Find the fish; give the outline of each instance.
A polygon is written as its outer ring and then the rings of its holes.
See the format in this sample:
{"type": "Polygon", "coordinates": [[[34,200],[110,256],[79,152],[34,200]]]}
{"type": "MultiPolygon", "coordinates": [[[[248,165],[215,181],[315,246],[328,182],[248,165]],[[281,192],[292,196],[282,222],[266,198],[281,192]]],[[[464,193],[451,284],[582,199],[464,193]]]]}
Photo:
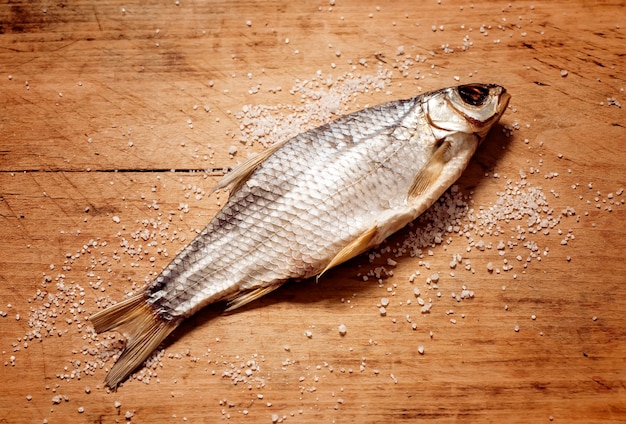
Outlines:
{"type": "Polygon", "coordinates": [[[105,378],[107,387],[116,388],[185,320],[207,305],[223,302],[228,313],[269,293],[287,282],[316,277],[379,244],[422,214],[458,179],[478,147],[506,110],[511,96],[501,85],[475,83],[439,89],[407,99],[392,101],[348,114],[282,142],[278,142],[238,166],[220,180],[213,191],[228,190],[228,201],[202,231],[143,290],[89,317],[96,333],[116,331],[125,338],[125,347],[105,378]]]}

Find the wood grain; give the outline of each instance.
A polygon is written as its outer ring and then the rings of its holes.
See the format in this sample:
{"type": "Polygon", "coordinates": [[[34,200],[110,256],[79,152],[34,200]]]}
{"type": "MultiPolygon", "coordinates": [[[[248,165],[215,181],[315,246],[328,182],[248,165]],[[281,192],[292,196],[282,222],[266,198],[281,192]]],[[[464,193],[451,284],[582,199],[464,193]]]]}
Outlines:
{"type": "Polygon", "coordinates": [[[626,124],[623,74],[626,18],[623,2],[398,2],[193,2],[106,2],[12,2],[0,4],[0,278],[1,422],[356,422],[626,422],[626,334],[623,323],[626,293],[624,205],[626,124]],[[530,252],[516,236],[526,220],[501,222],[502,234],[483,236],[485,243],[517,242],[504,250],[468,248],[467,235],[451,234],[447,242],[424,250],[422,259],[392,252],[428,224],[421,221],[392,237],[385,252],[371,262],[366,254],[330,272],[320,280],[289,284],[239,312],[221,317],[219,307],[200,312],[171,337],[149,385],[132,378],[115,393],[102,388],[106,367],[59,379],[98,360],[84,350],[94,349],[85,320],[103,296],[119,300],[124,293],[152,278],[211,218],[225,199],[209,193],[223,171],[263,146],[239,143],[244,105],[300,106],[313,100],[292,89],[300,81],[314,81],[318,70],[337,84],[358,76],[375,76],[379,67],[391,71],[391,84],[379,91],[370,89],[343,103],[342,113],[384,101],[415,96],[418,92],[472,81],[499,82],[514,96],[503,121],[508,137],[499,128],[487,139],[458,183],[462,193],[472,198],[474,213],[495,203],[508,182],[542,188],[558,224],[548,232],[522,235],[538,245],[540,260],[525,261],[530,252]],[[46,319],[54,331],[40,341],[25,337],[39,321],[37,313],[56,311],[46,319]],[[415,288],[434,303],[430,314],[420,314],[415,288]],[[362,277],[378,265],[394,272],[379,281],[362,277]],[[458,302],[450,296],[464,286],[476,296],[458,302]],[[501,269],[506,258],[513,270],[488,273],[487,262],[501,269]],[[437,290],[425,281],[434,271],[440,274],[437,290]],[[455,253],[464,257],[453,271],[449,264],[455,253]],[[378,308],[383,297],[391,301],[384,316],[378,308]],[[48,292],[61,303],[45,307],[48,292]],[[348,329],[343,338],[336,329],[342,322],[348,329]]]}

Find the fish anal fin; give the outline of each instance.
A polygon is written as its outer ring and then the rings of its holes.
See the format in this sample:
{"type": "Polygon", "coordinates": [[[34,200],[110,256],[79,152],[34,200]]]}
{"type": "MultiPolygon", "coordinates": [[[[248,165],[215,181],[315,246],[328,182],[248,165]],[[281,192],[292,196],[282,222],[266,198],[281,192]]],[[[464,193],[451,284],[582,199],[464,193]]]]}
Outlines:
{"type": "Polygon", "coordinates": [[[277,143],[240,164],[222,178],[213,189],[213,192],[223,189],[228,189],[231,194],[238,190],[245,181],[247,181],[250,176],[264,160],[285,144],[286,141],[277,143]]]}
{"type": "Polygon", "coordinates": [[[317,280],[328,270],[354,257],[370,248],[370,244],[376,235],[379,227],[375,224],[374,226],[362,234],[353,241],[340,250],[324,269],[324,270],[319,273],[316,278],[317,280]]]}
{"type": "Polygon", "coordinates": [[[408,199],[411,200],[420,196],[428,190],[433,185],[440,175],[445,165],[445,158],[451,146],[450,142],[444,140],[431,157],[416,175],[408,193],[408,199]]]}
{"type": "Polygon", "coordinates": [[[149,357],[150,355],[178,325],[180,321],[171,321],[161,318],[147,301],[144,294],[139,294],[118,303],[93,315],[90,319],[97,333],[108,331],[116,331],[126,337],[126,345],[122,353],[105,378],[105,384],[111,388],[115,388],[149,357]]]}
{"type": "Polygon", "coordinates": [[[275,284],[270,286],[262,287],[258,288],[239,293],[228,300],[227,307],[224,312],[228,313],[249,303],[273,291],[278,288],[282,284],[275,284]]]}

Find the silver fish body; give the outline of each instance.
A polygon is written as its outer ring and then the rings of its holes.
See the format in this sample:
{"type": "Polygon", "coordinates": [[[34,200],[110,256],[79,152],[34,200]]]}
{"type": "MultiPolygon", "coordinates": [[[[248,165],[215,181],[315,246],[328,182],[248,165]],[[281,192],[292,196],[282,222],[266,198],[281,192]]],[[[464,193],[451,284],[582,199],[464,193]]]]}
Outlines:
{"type": "Polygon", "coordinates": [[[225,300],[229,301],[229,309],[233,309],[259,297],[291,279],[302,279],[314,276],[378,244],[421,214],[459,177],[480,143],[505,110],[510,96],[501,86],[473,84],[434,91],[406,100],[395,101],[356,112],[299,135],[246,162],[224,178],[217,188],[230,188],[230,197],[227,203],[200,234],[172,261],[143,293],[95,315],[91,318],[97,332],[114,329],[123,332],[129,338],[126,350],[107,378],[107,385],[116,386],[182,321],[206,305],[225,300]]]}

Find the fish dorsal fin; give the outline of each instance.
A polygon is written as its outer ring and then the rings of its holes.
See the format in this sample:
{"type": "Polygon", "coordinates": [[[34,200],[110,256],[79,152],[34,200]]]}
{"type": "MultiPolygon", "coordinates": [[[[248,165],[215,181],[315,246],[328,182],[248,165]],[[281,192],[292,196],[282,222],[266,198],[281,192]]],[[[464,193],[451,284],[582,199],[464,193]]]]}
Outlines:
{"type": "Polygon", "coordinates": [[[266,287],[262,287],[240,293],[228,300],[227,307],[224,312],[230,312],[247,304],[265,295],[278,288],[282,284],[275,284],[266,287]]]}
{"type": "Polygon", "coordinates": [[[370,247],[370,243],[374,238],[378,230],[378,225],[375,225],[339,251],[323,270],[317,275],[316,280],[317,280],[328,270],[352,258],[365,251],[370,247]]]}
{"type": "Polygon", "coordinates": [[[445,139],[431,157],[417,174],[408,192],[408,199],[411,200],[421,196],[437,179],[441,173],[446,162],[445,157],[451,147],[451,143],[445,139]]]}
{"type": "Polygon", "coordinates": [[[244,183],[263,161],[286,143],[286,140],[282,142],[276,143],[270,147],[245,161],[237,166],[229,173],[224,176],[217,184],[212,191],[214,192],[225,188],[228,189],[231,195],[240,188],[243,183],[244,183]]]}

